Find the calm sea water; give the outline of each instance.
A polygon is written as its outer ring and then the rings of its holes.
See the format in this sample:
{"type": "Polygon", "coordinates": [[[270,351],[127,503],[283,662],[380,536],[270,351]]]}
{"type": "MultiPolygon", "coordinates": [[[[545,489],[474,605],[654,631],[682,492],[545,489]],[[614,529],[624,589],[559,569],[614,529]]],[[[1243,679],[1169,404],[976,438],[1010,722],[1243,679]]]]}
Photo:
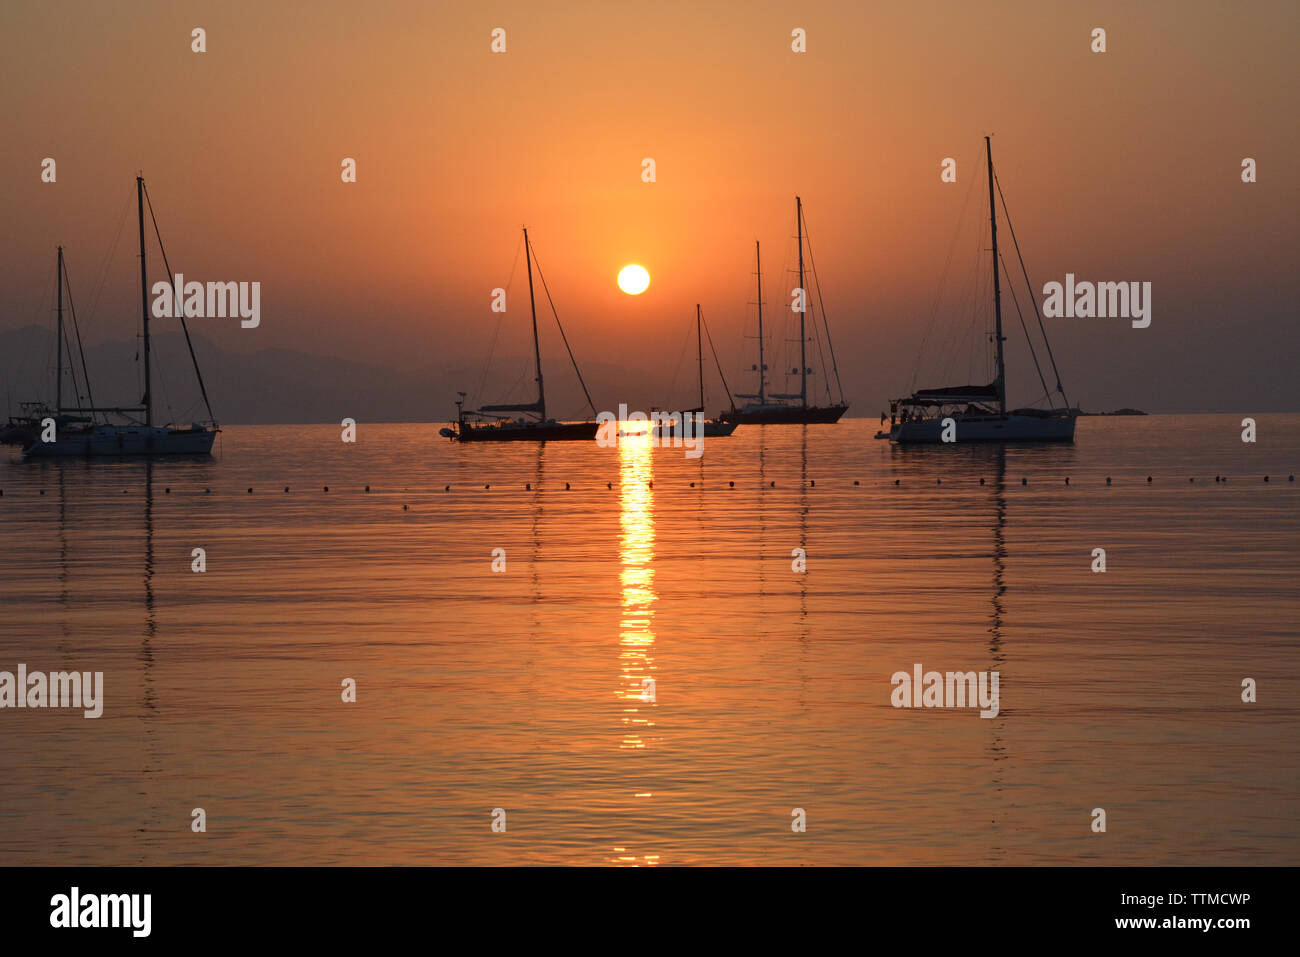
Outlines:
{"type": "Polygon", "coordinates": [[[1300,493],[1300,416],[1258,416],[1259,443],[1240,442],[1240,415],[1081,419],[1074,447],[898,449],[873,439],[875,420],[847,420],[834,427],[742,427],[732,438],[707,440],[701,460],[643,446],[453,447],[430,425],[360,425],[356,445],[342,444],[338,427],[227,427],[211,461],[0,463],[1,669],[104,671],[104,717],[59,710],[0,710],[0,863],[13,864],[749,863],[786,864],[1299,863],[1300,493]],[[890,675],[919,663],[933,670],[998,670],[1001,714],[892,708],[890,675]],[[1242,678],[1258,681],[1258,702],[1241,702],[1242,678]],[[791,809],[805,809],[807,833],[791,833],[791,809]],[[191,832],[191,809],[206,810],[207,833],[191,832]],[[1095,807],[1107,810],[1107,833],[1090,831],[1095,807]],[[357,703],[341,701],[342,679],[356,679],[357,703]],[[1090,571],[1096,547],[1107,549],[1107,573],[1090,571]],[[491,831],[493,808],[506,810],[507,832],[491,831]],[[196,547],[206,549],[207,572],[190,571],[196,547]],[[792,549],[806,550],[806,573],[792,571],[792,549]],[[655,701],[641,700],[645,677],[655,680],[655,701]],[[505,572],[491,570],[496,548],[505,549],[505,572]]]}

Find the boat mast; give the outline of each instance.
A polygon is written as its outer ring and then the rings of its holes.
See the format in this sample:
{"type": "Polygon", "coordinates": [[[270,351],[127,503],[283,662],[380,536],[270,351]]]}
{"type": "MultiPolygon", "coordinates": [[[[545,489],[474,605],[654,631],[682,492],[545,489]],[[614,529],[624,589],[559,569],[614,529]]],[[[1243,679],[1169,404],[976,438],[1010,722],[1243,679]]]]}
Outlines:
{"type": "Polygon", "coordinates": [[[57,360],[55,417],[57,418],[62,409],[62,371],[63,321],[63,247],[59,245],[57,253],[57,278],[58,284],[57,303],[57,339],[56,354],[57,360]]]}
{"type": "Polygon", "coordinates": [[[699,303],[697,303],[697,356],[699,391],[699,402],[701,414],[703,414],[705,404],[704,397],[702,351],[701,308],[699,303]]]}
{"type": "Polygon", "coordinates": [[[800,401],[802,407],[807,408],[806,381],[807,372],[806,357],[806,346],[805,317],[807,305],[807,292],[804,286],[805,280],[803,254],[802,221],[802,209],[800,197],[796,196],[796,207],[800,304],[800,355],[801,363],[800,367],[801,383],[800,401]]]}
{"type": "Polygon", "coordinates": [[[997,362],[997,375],[996,382],[999,404],[999,414],[1006,415],[1004,347],[1000,298],[998,248],[997,241],[997,227],[994,194],[994,181],[990,137],[985,136],[988,167],[993,266],[993,280],[995,315],[995,327],[997,362]]]}
{"type": "Polygon", "coordinates": [[[542,371],[540,361],[540,351],[535,306],[534,289],[531,265],[531,252],[526,227],[524,233],[525,247],[529,286],[531,315],[535,350],[536,372],[536,378],[538,389],[538,405],[543,423],[547,419],[545,405],[542,371]]]}
{"type": "Polygon", "coordinates": [[[143,176],[137,175],[137,186],[141,289],[144,355],[145,388],[144,399],[146,422],[146,427],[152,428],[153,423],[153,405],[151,393],[151,372],[149,318],[145,240],[143,213],[143,176]]]}
{"type": "Polygon", "coordinates": [[[760,405],[765,404],[765,378],[764,345],[762,315],[761,257],[759,240],[756,240],[756,261],[758,321],[759,361],[759,370],[760,376],[758,400],[760,405]]]}

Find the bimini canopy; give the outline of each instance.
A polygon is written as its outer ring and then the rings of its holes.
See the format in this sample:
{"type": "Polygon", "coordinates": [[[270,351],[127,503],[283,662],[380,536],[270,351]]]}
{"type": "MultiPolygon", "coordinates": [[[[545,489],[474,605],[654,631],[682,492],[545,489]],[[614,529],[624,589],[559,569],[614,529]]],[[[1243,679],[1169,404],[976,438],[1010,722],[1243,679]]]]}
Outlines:
{"type": "Polygon", "coordinates": [[[933,406],[970,402],[997,401],[999,396],[996,382],[985,385],[967,385],[919,390],[910,397],[901,401],[909,404],[933,406]]]}
{"type": "Polygon", "coordinates": [[[542,406],[540,402],[521,404],[506,404],[484,405],[478,411],[487,413],[502,412],[533,412],[539,414],[542,412],[542,406]]]}

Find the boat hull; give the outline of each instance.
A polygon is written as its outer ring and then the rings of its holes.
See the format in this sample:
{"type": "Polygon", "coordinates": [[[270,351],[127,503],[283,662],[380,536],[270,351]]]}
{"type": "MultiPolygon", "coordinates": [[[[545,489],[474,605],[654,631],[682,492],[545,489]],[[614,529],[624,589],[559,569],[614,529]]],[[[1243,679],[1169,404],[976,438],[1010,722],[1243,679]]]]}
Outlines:
{"type": "MultiPolygon", "coordinates": [[[[718,420],[706,420],[702,426],[702,433],[704,437],[723,437],[731,435],[740,423],[718,420]]],[[[661,441],[671,440],[679,437],[679,432],[674,423],[671,422],[655,430],[661,441]]],[[[685,430],[680,430],[680,436],[685,436],[685,430]]],[[[695,431],[691,435],[700,435],[699,431],[695,431]]]]}
{"type": "MultiPolygon", "coordinates": [[[[955,441],[949,444],[996,442],[1074,442],[1075,416],[1033,416],[1009,414],[971,417],[953,416],[955,424],[955,441]]],[[[889,433],[880,433],[881,437],[900,444],[914,444],[943,443],[944,420],[939,417],[895,424],[889,433]]]]}
{"type": "Polygon", "coordinates": [[[550,422],[522,425],[513,423],[497,426],[488,425],[478,426],[463,425],[454,433],[454,439],[461,442],[558,441],[572,441],[595,440],[598,424],[594,422],[566,423],[550,422]]]}
{"type": "Polygon", "coordinates": [[[848,405],[833,405],[828,407],[778,406],[768,406],[751,409],[742,409],[726,413],[721,417],[724,422],[739,424],[832,424],[837,422],[847,410],[848,405]]]}
{"type": "Polygon", "coordinates": [[[210,454],[218,429],[175,429],[159,428],[102,426],[97,428],[66,434],[52,442],[43,442],[35,437],[24,449],[24,455],[29,458],[62,457],[109,457],[175,455],[205,455],[210,454]]]}

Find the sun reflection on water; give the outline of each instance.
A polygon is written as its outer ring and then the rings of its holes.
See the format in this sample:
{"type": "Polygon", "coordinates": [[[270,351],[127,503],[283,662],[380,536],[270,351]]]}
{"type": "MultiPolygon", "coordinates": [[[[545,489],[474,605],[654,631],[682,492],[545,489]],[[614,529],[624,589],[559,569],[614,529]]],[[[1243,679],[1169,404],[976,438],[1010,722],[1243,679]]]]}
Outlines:
{"type": "Polygon", "coordinates": [[[645,748],[644,732],[653,725],[650,715],[654,707],[653,695],[643,680],[654,677],[654,604],[656,600],[653,565],[655,536],[653,508],[653,449],[648,436],[621,438],[619,444],[620,472],[620,575],[621,597],[620,648],[620,698],[626,703],[623,712],[624,735],[621,747],[627,749],[645,748]]]}
{"type": "MultiPolygon", "coordinates": [[[[656,690],[646,679],[657,680],[654,647],[654,605],[657,600],[653,569],[655,537],[653,477],[653,447],[649,435],[620,437],[619,444],[621,617],[619,643],[619,684],[616,692],[622,704],[622,736],[619,746],[621,750],[636,752],[653,743],[647,736],[653,727],[656,690]]],[[[618,847],[611,862],[624,865],[657,865],[660,859],[658,854],[635,855],[624,847],[618,847]]],[[[654,797],[651,791],[637,791],[635,797],[642,800],[654,797]]]]}

